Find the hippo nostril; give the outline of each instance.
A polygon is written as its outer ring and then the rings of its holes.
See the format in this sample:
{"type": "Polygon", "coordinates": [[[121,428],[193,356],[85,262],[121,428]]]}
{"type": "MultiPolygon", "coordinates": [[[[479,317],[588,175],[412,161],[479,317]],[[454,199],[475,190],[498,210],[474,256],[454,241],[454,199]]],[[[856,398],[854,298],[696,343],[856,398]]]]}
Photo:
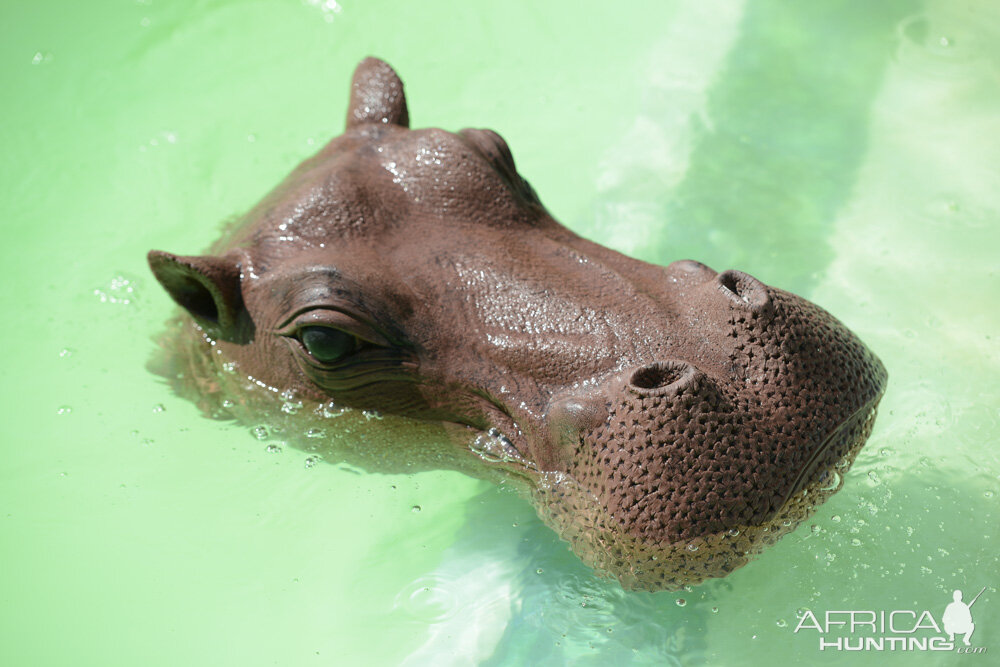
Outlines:
{"type": "Polygon", "coordinates": [[[677,388],[688,383],[694,379],[697,371],[691,366],[683,362],[675,361],[658,361],[636,369],[632,374],[629,380],[629,387],[635,394],[650,396],[659,395],[665,393],[672,388],[677,388]]]}
{"type": "Polygon", "coordinates": [[[702,277],[707,280],[715,276],[716,272],[704,264],[694,260],[687,259],[683,260],[677,260],[671,263],[666,267],[667,271],[688,275],[702,277]]]}
{"type": "Polygon", "coordinates": [[[717,280],[719,287],[733,303],[739,307],[748,309],[754,312],[759,313],[770,307],[771,300],[766,288],[762,282],[743,272],[734,270],[727,270],[718,275],[717,280]]]}

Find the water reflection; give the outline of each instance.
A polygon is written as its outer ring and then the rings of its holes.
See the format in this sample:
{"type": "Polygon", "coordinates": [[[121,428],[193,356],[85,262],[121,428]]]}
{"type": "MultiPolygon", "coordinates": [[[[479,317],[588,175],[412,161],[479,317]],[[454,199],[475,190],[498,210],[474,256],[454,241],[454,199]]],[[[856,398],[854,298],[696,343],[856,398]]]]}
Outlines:
{"type": "MultiPolygon", "coordinates": [[[[768,282],[796,292],[808,292],[833,256],[826,240],[837,214],[851,194],[867,147],[869,114],[892,53],[886,43],[902,20],[913,14],[919,2],[888,2],[865,6],[865,12],[854,11],[854,3],[791,3],[772,1],[746,3],[731,44],[716,45],[707,55],[719,60],[718,71],[696,73],[705,88],[689,107],[687,118],[677,118],[678,99],[682,109],[692,98],[690,84],[682,77],[656,82],[636,119],[648,137],[646,150],[606,163],[602,179],[609,184],[597,201],[601,234],[652,261],[662,262],[685,257],[695,258],[717,269],[740,267],[768,282]],[[682,176],[673,187],[663,188],[663,157],[650,159],[652,150],[689,152],[682,176]],[[615,233],[616,217],[636,212],[631,202],[641,202],[641,228],[623,238],[615,233]],[[615,177],[615,170],[627,172],[627,178],[615,177]],[[729,47],[723,59],[717,50],[729,47]]],[[[678,26],[673,31],[717,37],[730,31],[733,4],[717,8],[722,24],[678,26]]],[[[648,69],[677,71],[677,62],[660,60],[668,51],[654,53],[648,69]]]]}

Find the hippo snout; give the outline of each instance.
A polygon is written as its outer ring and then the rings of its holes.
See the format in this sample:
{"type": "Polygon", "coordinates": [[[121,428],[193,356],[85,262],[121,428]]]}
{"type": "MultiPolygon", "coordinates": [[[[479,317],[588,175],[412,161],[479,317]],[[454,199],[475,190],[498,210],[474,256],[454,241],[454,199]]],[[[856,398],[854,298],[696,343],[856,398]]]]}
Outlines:
{"type": "Polygon", "coordinates": [[[630,564],[634,572],[622,581],[637,587],[672,587],[701,578],[726,574],[804,519],[814,507],[839,488],[840,477],[867,437],[887,378],[883,366],[846,327],[818,307],[798,297],[767,286],[746,273],[729,270],[710,277],[696,265],[701,280],[699,313],[710,312],[728,325],[722,338],[685,347],[687,359],[661,359],[636,365],[585,391],[554,400],[564,471],[579,487],[579,495],[590,500],[596,523],[605,525],[605,534],[596,547],[593,538],[574,548],[584,552],[592,548],[591,561],[599,568],[621,571],[615,552],[648,553],[646,565],[630,564]]]}

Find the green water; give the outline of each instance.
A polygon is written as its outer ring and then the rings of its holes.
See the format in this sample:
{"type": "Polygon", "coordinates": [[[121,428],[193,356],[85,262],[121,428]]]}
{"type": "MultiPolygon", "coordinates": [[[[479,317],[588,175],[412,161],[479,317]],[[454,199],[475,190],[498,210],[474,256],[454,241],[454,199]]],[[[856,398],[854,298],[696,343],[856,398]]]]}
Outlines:
{"type": "Polygon", "coordinates": [[[0,665],[539,665],[950,664],[993,664],[1000,652],[1000,497],[1000,7],[991,1],[884,2],[416,3],[249,0],[4,2],[0,7],[2,284],[3,410],[0,462],[0,665]],[[406,82],[413,126],[494,127],[508,139],[520,167],[555,216],[585,236],[654,262],[693,257],[720,269],[736,267],[818,302],[851,326],[883,358],[891,379],[874,433],[839,494],[759,560],[730,576],[680,593],[635,594],[593,577],[521,499],[452,472],[397,476],[363,474],[335,462],[309,467],[306,454],[239,426],[205,419],[144,368],[171,304],[144,267],[148,248],[197,253],[217,236],[220,222],[246,209],[300,160],[341,129],[351,70],[368,53],[394,63],[406,82]],[[989,652],[820,653],[815,630],[794,631],[805,610],[931,610],[938,619],[956,587],[972,595],[982,587],[972,644],[989,652]]]}

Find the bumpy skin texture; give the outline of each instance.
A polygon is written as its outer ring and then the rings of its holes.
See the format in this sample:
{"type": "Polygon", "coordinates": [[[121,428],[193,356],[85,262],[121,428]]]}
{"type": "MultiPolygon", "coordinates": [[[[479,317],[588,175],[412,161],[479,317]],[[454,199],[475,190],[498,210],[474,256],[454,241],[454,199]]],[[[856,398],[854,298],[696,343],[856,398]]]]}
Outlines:
{"type": "Polygon", "coordinates": [[[857,338],[825,310],[737,271],[717,272],[687,259],[660,268],[585,241],[552,219],[517,171],[504,139],[489,130],[411,130],[401,81],[387,64],[369,57],[355,71],[346,131],[305,162],[219,241],[208,255],[181,257],[153,250],[148,257],[156,278],[192,316],[192,323],[166,343],[189,368],[185,380],[208,394],[228,386],[211,369],[252,380],[224,390],[240,392],[259,387],[317,406],[339,405],[438,426],[447,446],[430,456],[412,451],[413,460],[514,482],[535,501],[539,512],[590,565],[633,588],[673,588],[727,573],[791,528],[832,492],[868,434],[887,379],[881,363],[857,338]],[[338,331],[335,359],[306,345],[316,328],[338,331]]]}

